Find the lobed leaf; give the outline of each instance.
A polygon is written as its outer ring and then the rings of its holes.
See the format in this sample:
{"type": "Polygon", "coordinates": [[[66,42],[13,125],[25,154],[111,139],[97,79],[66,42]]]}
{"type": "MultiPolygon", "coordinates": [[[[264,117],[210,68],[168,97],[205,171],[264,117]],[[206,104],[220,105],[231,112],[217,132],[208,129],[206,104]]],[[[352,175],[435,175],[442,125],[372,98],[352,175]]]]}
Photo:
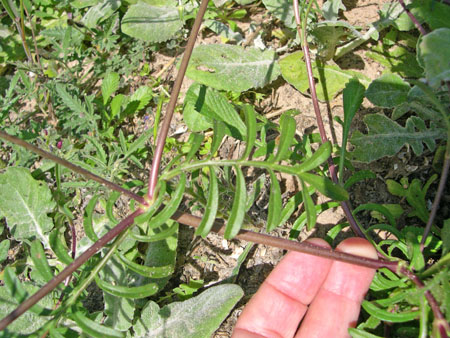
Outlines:
{"type": "Polygon", "coordinates": [[[384,115],[378,114],[365,115],[364,121],[368,127],[368,134],[365,135],[358,131],[355,131],[352,136],[350,142],[355,146],[355,150],[351,154],[355,160],[363,162],[371,162],[385,156],[393,156],[406,144],[410,144],[415,153],[419,155],[423,152],[423,147],[422,143],[425,143],[432,152],[435,147],[435,140],[445,137],[445,131],[434,126],[427,129],[423,120],[417,117],[413,116],[407,119],[405,128],[401,126],[384,115]]]}
{"type": "Polygon", "coordinates": [[[227,239],[232,239],[238,233],[241,228],[244,219],[245,213],[245,208],[247,195],[246,190],[245,180],[244,176],[240,167],[236,165],[235,167],[236,173],[236,189],[231,212],[225,229],[224,238],[227,239]]]}
{"type": "Polygon", "coordinates": [[[240,46],[220,44],[212,44],[210,45],[200,45],[194,48],[186,73],[187,77],[202,84],[221,90],[225,90],[239,92],[245,91],[251,88],[260,88],[275,80],[280,74],[280,70],[276,60],[276,53],[270,50],[262,51],[256,48],[244,48],[240,46]]]}

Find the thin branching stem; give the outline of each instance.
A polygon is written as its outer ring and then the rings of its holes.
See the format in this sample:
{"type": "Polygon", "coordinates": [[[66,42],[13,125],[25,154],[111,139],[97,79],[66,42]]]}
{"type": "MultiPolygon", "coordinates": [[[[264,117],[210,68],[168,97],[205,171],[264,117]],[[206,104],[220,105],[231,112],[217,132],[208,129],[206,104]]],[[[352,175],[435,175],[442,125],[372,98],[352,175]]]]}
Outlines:
{"type": "MultiPolygon", "coordinates": [[[[324,143],[328,141],[318,102],[311,62],[309,47],[307,42],[306,25],[307,16],[312,2],[310,2],[306,11],[302,29],[301,30],[302,25],[298,3],[298,0],[293,0],[294,11],[295,15],[298,33],[302,41],[302,49],[304,54],[308,77],[309,86],[315,114],[322,142],[324,143]]],[[[365,238],[366,237],[359,227],[351,211],[350,203],[343,201],[345,202],[341,202],[341,206],[352,229],[357,236],[365,238]]],[[[334,183],[339,184],[336,171],[331,155],[328,162],[331,177],[334,183]]]]}
{"type": "Polygon", "coordinates": [[[143,205],[147,205],[147,202],[144,197],[138,195],[129,190],[125,189],[118,185],[92,173],[87,170],[76,165],[51,153],[50,153],[39,148],[5,132],[0,129],[0,138],[1,138],[19,146],[23,147],[28,150],[35,153],[44,158],[49,159],[63,166],[68,168],[73,171],[80,174],[86,178],[97,182],[103,185],[108,187],[113,190],[120,192],[134,200],[143,205]]]}
{"type": "Polygon", "coordinates": [[[156,147],[149,175],[148,190],[148,199],[152,199],[156,188],[162,155],[168,132],[172,118],[176,105],[183,80],[194,46],[202,21],[208,5],[209,0],[202,0],[191,31],[190,35],[180,66],[171,94],[169,102],[166,111],[165,117],[158,136],[156,147]]]}
{"type": "Polygon", "coordinates": [[[3,330],[11,323],[54,289],[88,260],[108,243],[132,225],[135,218],[145,211],[142,209],[138,209],[125,218],[116,226],[98,240],[82,254],[70,264],[65,269],[46,284],[30,297],[22,303],[19,306],[0,321],[0,331],[3,330]]]}

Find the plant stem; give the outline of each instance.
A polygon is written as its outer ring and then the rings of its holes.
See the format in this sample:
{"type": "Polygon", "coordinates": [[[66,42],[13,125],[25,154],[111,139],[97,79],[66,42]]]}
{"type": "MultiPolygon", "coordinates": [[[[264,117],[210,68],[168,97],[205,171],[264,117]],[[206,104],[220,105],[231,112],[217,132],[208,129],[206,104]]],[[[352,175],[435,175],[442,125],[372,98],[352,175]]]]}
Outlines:
{"type": "Polygon", "coordinates": [[[180,66],[171,94],[169,102],[166,111],[165,117],[158,136],[157,143],[149,175],[148,190],[148,199],[152,199],[157,183],[161,159],[168,132],[179,94],[184,77],[200,27],[204,15],[206,11],[209,0],[202,0],[191,31],[190,35],[180,66]]]}
{"type": "Polygon", "coordinates": [[[143,209],[137,209],[136,211],[129,215],[97,241],[82,254],[70,264],[65,269],[46,284],[30,297],[19,305],[19,306],[0,321],[0,331],[3,330],[11,323],[29,309],[40,300],[54,289],[89,259],[109,242],[133,224],[135,218],[144,212],[143,209]]]}
{"type": "Polygon", "coordinates": [[[0,138],[4,139],[14,144],[24,147],[24,148],[52,161],[68,168],[73,171],[78,173],[82,175],[86,178],[95,181],[108,187],[113,190],[117,191],[126,195],[132,199],[143,205],[147,205],[147,202],[145,198],[134,193],[133,192],[105,179],[90,172],[85,169],[73,164],[66,160],[52,154],[24,141],[1,130],[0,131],[0,138]]]}
{"type": "MultiPolygon", "coordinates": [[[[401,274],[407,277],[413,281],[420,290],[425,287],[421,280],[412,272],[407,269],[404,262],[400,261],[389,261],[381,259],[377,260],[336,251],[317,246],[307,242],[301,242],[301,243],[247,230],[240,230],[235,238],[251,242],[303,253],[326,258],[375,269],[379,269],[384,267],[397,274],[401,274]]],[[[425,290],[424,293],[438,322],[437,324],[442,337],[447,337],[446,332],[449,328],[444,316],[439,307],[438,303],[429,290],[425,290]]],[[[201,218],[199,217],[177,211],[171,218],[180,223],[197,228],[201,222],[201,218]]],[[[225,225],[216,222],[212,228],[213,231],[223,235],[225,231],[225,225]]]]}
{"type": "MultiPolygon", "coordinates": [[[[385,267],[395,272],[399,264],[397,261],[377,260],[368,258],[335,251],[321,247],[315,245],[307,242],[298,242],[260,233],[254,232],[247,230],[240,230],[235,238],[251,242],[303,253],[335,260],[370,268],[377,269],[385,267]]],[[[195,216],[177,211],[172,217],[172,219],[183,224],[197,228],[201,221],[200,217],[195,216]]],[[[216,222],[211,230],[222,235],[225,233],[225,225],[216,222]]]]}
{"type": "MultiPolygon", "coordinates": [[[[302,41],[302,47],[304,54],[308,77],[309,86],[316,118],[322,142],[324,143],[328,141],[319,106],[312,69],[309,47],[307,41],[306,24],[308,13],[311,7],[311,0],[309,3],[304,16],[303,26],[300,17],[298,0],[293,0],[293,3],[298,33],[302,41]],[[301,26],[303,30],[299,30],[301,26]]],[[[351,227],[355,234],[362,238],[366,237],[359,227],[351,211],[351,208],[348,202],[341,202],[341,206],[351,227]]],[[[328,160],[329,169],[331,177],[334,183],[339,184],[335,168],[331,155],[328,160]]]]}
{"type": "Polygon", "coordinates": [[[427,33],[427,32],[417,19],[406,6],[403,0],[398,0],[402,7],[404,9],[408,16],[411,20],[422,35],[426,35],[427,33]]]}

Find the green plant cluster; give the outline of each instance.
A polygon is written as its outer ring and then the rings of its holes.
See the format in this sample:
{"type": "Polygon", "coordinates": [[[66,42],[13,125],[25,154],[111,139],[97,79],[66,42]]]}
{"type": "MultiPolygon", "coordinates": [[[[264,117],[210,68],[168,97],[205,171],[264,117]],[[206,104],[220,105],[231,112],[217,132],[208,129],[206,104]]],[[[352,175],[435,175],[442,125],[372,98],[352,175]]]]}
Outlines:
{"type": "MultiPolygon", "coordinates": [[[[384,259],[400,263],[424,282],[421,287],[399,271],[379,268],[365,302],[358,327],[349,330],[353,337],[382,337],[386,324],[397,337],[446,336],[443,321],[450,321],[450,219],[443,219],[436,196],[443,195],[450,161],[450,51],[450,8],[446,3],[433,0],[407,2],[409,13],[418,22],[413,22],[400,3],[385,4],[377,19],[362,30],[341,19],[346,9],[341,0],[327,0],[321,8],[315,3],[299,2],[303,27],[297,31],[294,8],[289,1],[211,0],[206,10],[203,30],[220,36],[220,44],[198,44],[193,50],[185,75],[193,81],[177,109],[186,128],[178,126],[167,140],[159,135],[171,86],[162,76],[171,63],[181,67],[175,57],[155,77],[152,62],[158,53],[171,54],[180,52],[200,10],[198,1],[146,0],[1,0],[0,33],[0,137],[11,136],[0,148],[0,313],[5,316],[86,254],[86,262],[0,333],[0,337],[42,336],[59,337],[85,336],[100,337],[210,337],[244,294],[236,283],[205,287],[202,280],[171,287],[170,280],[176,268],[179,227],[178,214],[182,204],[203,215],[194,234],[205,237],[222,221],[225,240],[235,238],[243,228],[268,233],[281,226],[290,226],[290,238],[296,240],[302,228],[314,229],[319,214],[348,202],[354,185],[377,177],[371,170],[355,170],[355,161],[369,164],[407,149],[415,159],[425,154],[434,159],[427,177],[407,177],[386,181],[387,192],[399,198],[396,204],[356,204],[350,215],[360,233],[371,241],[384,259]],[[312,77],[318,91],[316,101],[329,102],[342,94],[343,120],[336,118],[344,133],[338,145],[333,145],[323,134],[299,134],[296,123],[297,110],[286,111],[275,122],[259,112],[257,104],[279,78],[309,97],[312,77]],[[369,42],[365,56],[384,66],[385,72],[376,79],[340,67],[333,61],[369,42]],[[240,24],[251,17],[251,9],[266,12],[272,24],[261,26],[253,47],[248,47],[240,24]],[[162,168],[154,187],[147,185],[148,167],[160,147],[163,151],[162,168]],[[379,110],[362,118],[367,130],[350,130],[365,98],[379,110]],[[279,173],[295,176],[300,190],[286,201],[279,179],[279,173]],[[263,229],[252,215],[251,209],[262,194],[269,196],[263,229]],[[242,146],[236,157],[220,158],[221,146],[231,139],[242,146]],[[86,305],[90,298],[88,287],[95,283],[104,299],[95,307],[86,305]],[[117,227],[127,225],[125,230],[90,254],[90,250],[117,227]],[[280,39],[280,48],[266,48],[262,38],[270,34],[280,39]],[[308,72],[304,44],[308,43],[316,55],[308,72]],[[427,293],[437,299],[443,318],[437,318],[427,293]],[[34,153],[17,138],[47,152],[34,153]],[[181,141],[175,137],[179,128],[190,135],[181,141]],[[316,195],[328,196],[329,201],[319,204],[316,195]],[[370,222],[357,221],[362,212],[370,222]],[[419,33],[416,26],[425,27],[427,34],[419,33]],[[86,180],[78,176],[90,172],[86,180]],[[248,176],[256,172],[251,183],[248,176]]],[[[325,237],[331,243],[349,223],[334,226],[325,237]]],[[[246,247],[229,279],[235,279],[251,247],[246,247]]]]}

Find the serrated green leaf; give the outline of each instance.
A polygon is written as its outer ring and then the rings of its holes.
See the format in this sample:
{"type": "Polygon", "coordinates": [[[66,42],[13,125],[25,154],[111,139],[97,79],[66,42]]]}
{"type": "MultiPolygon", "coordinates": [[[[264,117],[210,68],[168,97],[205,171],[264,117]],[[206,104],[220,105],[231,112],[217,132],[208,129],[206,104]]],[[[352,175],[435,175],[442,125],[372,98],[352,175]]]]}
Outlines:
{"type": "Polygon", "coordinates": [[[331,142],[327,141],[320,146],[318,150],[313,153],[312,156],[308,158],[298,166],[295,168],[300,172],[306,172],[312,170],[316,168],[327,160],[330,156],[332,151],[332,147],[331,142]]]}
{"type": "Polygon", "coordinates": [[[124,102],[125,96],[122,94],[118,94],[112,99],[110,104],[111,110],[111,119],[115,117],[116,116],[120,115],[121,111],[122,103],[124,102]]]}
{"type": "Polygon", "coordinates": [[[280,120],[280,136],[279,143],[277,148],[277,152],[273,160],[275,162],[279,162],[285,159],[290,147],[293,142],[295,134],[296,128],[296,122],[294,118],[284,113],[280,120]]]}
{"type": "Polygon", "coordinates": [[[401,126],[384,115],[378,114],[365,115],[364,121],[368,127],[368,134],[366,135],[356,130],[352,136],[350,142],[355,146],[355,150],[351,153],[355,160],[363,162],[371,162],[385,156],[394,156],[406,143],[410,144],[415,153],[419,155],[423,152],[423,147],[422,143],[425,143],[432,152],[435,147],[435,140],[443,138],[445,134],[444,130],[433,127],[427,129],[424,122],[420,118],[413,116],[406,121],[406,127],[401,126]]]}
{"type": "Polygon", "coordinates": [[[56,91],[61,99],[68,108],[69,108],[75,113],[83,114],[87,114],[86,108],[78,98],[73,96],[67,91],[65,86],[61,83],[57,83],[55,87],[56,91]]]}
{"type": "Polygon", "coordinates": [[[6,219],[7,226],[14,238],[18,241],[38,239],[44,243],[45,248],[49,248],[49,240],[48,235],[53,227],[53,220],[46,215],[55,208],[56,204],[53,200],[49,188],[42,182],[33,179],[28,169],[17,167],[10,167],[2,174],[0,174],[0,212],[6,219]]]}
{"type": "Polygon", "coordinates": [[[244,219],[245,213],[245,205],[247,196],[246,189],[245,180],[244,176],[240,167],[235,166],[236,174],[236,189],[231,212],[225,229],[224,238],[227,239],[232,239],[238,233],[241,228],[244,219]]]}
{"type": "Polygon", "coordinates": [[[150,301],[143,309],[141,317],[133,327],[136,338],[153,337],[157,338],[170,337],[196,338],[199,337],[210,337],[220,324],[228,315],[235,305],[243,295],[243,291],[239,286],[232,284],[225,284],[212,287],[203,292],[199,295],[182,302],[174,302],[160,309],[156,303],[150,301]]]}
{"type": "Polygon", "coordinates": [[[327,178],[308,173],[301,173],[297,175],[307,183],[315,188],[324,195],[338,201],[343,201],[348,199],[348,194],[346,190],[340,186],[334,183],[327,178]]]}
{"type": "Polygon", "coordinates": [[[129,8],[122,20],[121,25],[122,32],[135,38],[150,42],[162,42],[171,38],[182,28],[184,23],[180,16],[180,14],[177,7],[156,7],[143,2],[139,2],[129,7],[129,8]]]}
{"type": "Polygon", "coordinates": [[[404,82],[402,78],[395,74],[384,74],[379,78],[373,81],[369,86],[365,94],[366,97],[375,105],[382,107],[391,108],[401,104],[401,103],[406,102],[408,93],[410,89],[409,83],[404,82]]]}
{"type": "Polygon", "coordinates": [[[126,336],[125,333],[118,331],[100,324],[90,319],[83,315],[80,311],[77,311],[70,315],[70,316],[78,325],[83,331],[85,333],[92,337],[101,338],[123,338],[126,336]]]}
{"type": "Polygon", "coordinates": [[[182,200],[184,191],[186,187],[186,176],[183,172],[180,176],[179,182],[177,183],[177,187],[170,200],[166,205],[163,210],[150,220],[149,223],[150,228],[156,228],[163,224],[177,211],[178,207],[182,200]]]}
{"type": "Polygon", "coordinates": [[[217,175],[213,166],[209,166],[209,174],[210,176],[208,192],[208,198],[207,203],[203,217],[201,222],[194,235],[206,237],[210,231],[214,223],[216,216],[218,208],[219,200],[219,192],[217,175]]]}
{"type": "Polygon", "coordinates": [[[313,229],[316,223],[317,217],[315,208],[314,203],[310,195],[307,190],[307,188],[303,180],[300,179],[300,180],[302,187],[302,193],[305,210],[306,213],[307,229],[309,231],[313,229]]]}
{"type": "Polygon", "coordinates": [[[118,89],[119,85],[120,78],[118,73],[113,72],[109,72],[105,77],[102,82],[101,89],[102,91],[103,103],[105,106],[107,102],[114,92],[118,89]]]}
{"type": "Polygon", "coordinates": [[[135,102],[135,101],[139,102],[138,107],[137,105],[136,112],[137,112],[143,109],[149,103],[153,96],[153,93],[151,87],[145,86],[140,86],[130,97],[130,102],[135,102]]]}
{"type": "Polygon", "coordinates": [[[240,92],[253,88],[258,88],[263,87],[277,78],[280,74],[280,70],[276,60],[276,52],[267,50],[263,51],[256,48],[249,48],[245,49],[241,46],[220,44],[212,44],[210,45],[200,45],[194,48],[186,73],[186,76],[199,83],[221,90],[240,92]]]}
{"type": "Polygon", "coordinates": [[[48,263],[44,250],[40,241],[38,240],[34,240],[31,245],[30,251],[30,255],[37,273],[41,275],[46,282],[49,282],[54,276],[52,271],[48,263]]]}
{"type": "Polygon", "coordinates": [[[263,3],[267,10],[273,14],[276,18],[280,19],[284,23],[286,27],[295,28],[296,26],[293,7],[291,3],[287,1],[279,0],[263,0],[263,3]]]}
{"type": "Polygon", "coordinates": [[[450,46],[450,28],[440,28],[429,33],[422,37],[418,46],[417,56],[424,66],[427,80],[430,86],[434,88],[439,88],[441,84],[450,80],[450,48],[445,48],[444,46],[450,46]]]}
{"type": "Polygon", "coordinates": [[[104,0],[89,9],[83,17],[81,21],[83,24],[89,28],[93,28],[99,23],[107,19],[119,8],[121,4],[121,0],[104,0]]]}
{"type": "Polygon", "coordinates": [[[418,318],[420,314],[420,311],[400,312],[392,312],[385,309],[379,307],[373,303],[368,301],[363,301],[362,306],[365,311],[379,319],[385,321],[395,323],[401,323],[413,320],[418,318]]]}
{"type": "MultiPolygon", "coordinates": [[[[343,70],[336,66],[327,65],[323,66],[313,62],[312,65],[313,71],[313,75],[316,81],[316,88],[318,99],[322,101],[327,101],[331,100],[344,88],[346,83],[353,78],[358,78],[361,83],[365,86],[368,86],[370,81],[367,77],[356,71],[343,70]]],[[[303,52],[295,52],[285,57],[279,61],[282,75],[284,79],[302,93],[308,96],[309,85],[306,66],[303,60],[303,52]]]]}
{"type": "Polygon", "coordinates": [[[281,215],[282,208],[281,191],[278,179],[273,171],[269,170],[270,177],[271,183],[269,201],[267,222],[266,226],[267,232],[269,232],[276,228],[279,224],[281,215]]]}
{"type": "Polygon", "coordinates": [[[95,280],[98,286],[104,291],[113,295],[117,297],[121,297],[135,299],[139,299],[148,297],[155,294],[159,289],[157,283],[151,283],[135,287],[131,287],[119,285],[114,285],[104,281],[98,277],[96,277],[95,280]]]}
{"type": "Polygon", "coordinates": [[[243,159],[247,159],[250,155],[255,143],[256,139],[256,129],[257,125],[256,120],[256,113],[254,109],[254,108],[250,105],[245,104],[243,108],[244,113],[245,117],[245,121],[247,129],[246,142],[246,147],[244,152],[241,158],[243,159]]]}
{"type": "Polygon", "coordinates": [[[195,83],[188,89],[185,99],[185,104],[192,104],[197,112],[213,120],[222,121],[225,125],[225,133],[238,139],[244,140],[246,133],[246,126],[234,108],[228,101],[224,95],[211,88],[195,83]]]}

